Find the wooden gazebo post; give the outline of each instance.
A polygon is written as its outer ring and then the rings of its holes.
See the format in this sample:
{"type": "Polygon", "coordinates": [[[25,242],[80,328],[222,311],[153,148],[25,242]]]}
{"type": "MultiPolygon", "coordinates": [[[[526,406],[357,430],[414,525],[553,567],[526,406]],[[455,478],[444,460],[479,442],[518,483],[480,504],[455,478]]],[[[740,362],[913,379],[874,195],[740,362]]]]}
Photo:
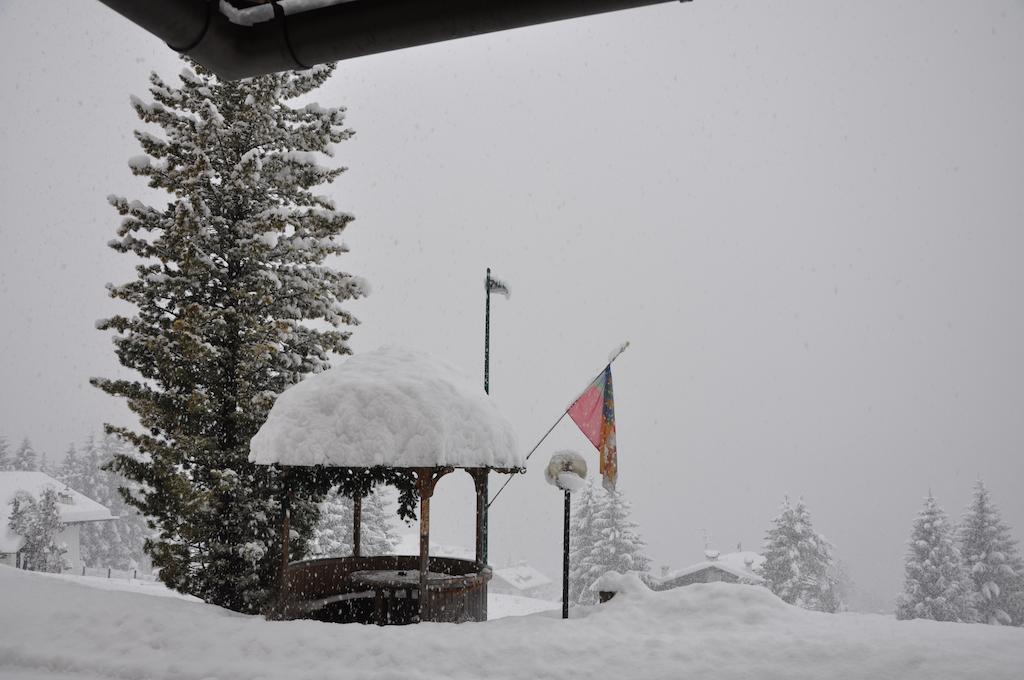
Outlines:
{"type": "Polygon", "coordinates": [[[468,470],[473,479],[476,495],[476,533],[475,560],[478,566],[485,566],[488,561],[488,468],[472,468],[468,470]]]}
{"type": "Polygon", "coordinates": [[[420,496],[420,540],[419,569],[420,573],[419,584],[419,614],[421,622],[429,611],[429,594],[427,588],[429,569],[429,553],[430,499],[440,478],[452,471],[453,467],[441,467],[431,468],[416,468],[417,484],[420,496]]]}
{"type": "Polygon", "coordinates": [[[428,597],[427,588],[427,579],[429,568],[429,503],[432,492],[432,470],[428,468],[419,468],[417,472],[417,483],[420,495],[420,538],[419,567],[420,571],[419,596],[419,617],[420,621],[424,620],[428,610],[427,601],[428,597]]]}
{"type": "Polygon", "coordinates": [[[353,557],[361,557],[361,532],[362,494],[357,491],[352,495],[353,507],[353,557]]]}

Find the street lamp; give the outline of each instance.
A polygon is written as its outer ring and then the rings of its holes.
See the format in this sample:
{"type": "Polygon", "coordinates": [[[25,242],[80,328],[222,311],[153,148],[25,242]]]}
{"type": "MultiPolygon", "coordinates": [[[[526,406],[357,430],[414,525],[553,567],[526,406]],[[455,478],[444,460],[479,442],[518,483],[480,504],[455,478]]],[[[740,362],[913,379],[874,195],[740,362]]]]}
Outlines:
{"type": "Polygon", "coordinates": [[[545,471],[545,476],[548,482],[564,491],[563,563],[562,618],[568,619],[569,563],[571,492],[582,489],[586,482],[587,468],[585,459],[579,454],[570,450],[565,450],[554,453],[545,471]]]}

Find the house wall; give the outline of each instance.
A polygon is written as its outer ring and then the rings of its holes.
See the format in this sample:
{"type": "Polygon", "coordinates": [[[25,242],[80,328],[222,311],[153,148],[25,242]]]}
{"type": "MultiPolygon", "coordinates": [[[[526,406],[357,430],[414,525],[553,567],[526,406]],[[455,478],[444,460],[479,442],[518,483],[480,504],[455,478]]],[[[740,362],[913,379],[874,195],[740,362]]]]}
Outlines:
{"type": "Polygon", "coordinates": [[[64,530],[55,537],[55,543],[59,545],[63,544],[67,550],[64,556],[65,563],[67,567],[66,571],[73,573],[81,573],[82,567],[80,552],[80,523],[74,523],[72,524],[67,524],[64,530]]]}
{"type": "Polygon", "coordinates": [[[560,584],[556,588],[555,584],[548,583],[534,587],[522,589],[495,575],[490,582],[488,586],[488,592],[496,594],[502,594],[541,599],[549,599],[553,596],[560,597],[560,584]]]}

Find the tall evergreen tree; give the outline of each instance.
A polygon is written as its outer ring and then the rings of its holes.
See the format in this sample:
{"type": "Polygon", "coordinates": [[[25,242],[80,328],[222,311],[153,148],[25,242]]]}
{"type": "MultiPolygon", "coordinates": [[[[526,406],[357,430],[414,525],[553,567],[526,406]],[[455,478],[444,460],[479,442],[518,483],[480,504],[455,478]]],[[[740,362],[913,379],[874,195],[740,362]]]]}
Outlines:
{"type": "Polygon", "coordinates": [[[597,593],[591,590],[591,585],[602,575],[608,571],[623,573],[630,571],[647,571],[650,566],[650,560],[645,553],[646,545],[639,533],[637,524],[630,519],[631,507],[620,490],[610,491],[603,488],[596,488],[588,482],[580,491],[574,493],[575,508],[570,525],[570,602],[578,604],[593,604],[597,602],[597,593]]]}
{"type": "Polygon", "coordinates": [[[26,436],[14,454],[11,465],[13,470],[22,471],[38,471],[38,464],[37,455],[29,439],[26,436]]]}
{"type": "Polygon", "coordinates": [[[841,608],[838,584],[838,572],[833,562],[831,544],[813,529],[810,515],[802,499],[791,505],[787,496],[782,504],[780,514],[774,519],[766,537],[763,551],[765,559],[761,567],[761,574],[770,590],[786,602],[811,610],[834,612],[841,608]]]}
{"type": "Polygon", "coordinates": [[[4,436],[0,435],[0,471],[12,470],[12,462],[10,458],[8,443],[4,436]]]}
{"type": "MultiPolygon", "coordinates": [[[[352,134],[344,126],[344,109],[287,103],[325,83],[333,66],[225,83],[199,66],[182,71],[180,86],[151,75],[152,103],[132,98],[137,115],[161,133],[135,132],[145,154],[128,161],[133,173],[172,197],[163,209],[113,196],[110,201],[124,218],[110,247],[141,259],[135,280],[109,288],[111,296],[136,306],[134,314],[115,316],[98,324],[101,329],[116,331],[115,350],[122,364],[140,374],[141,380],[94,379],[95,386],[126,399],[144,430],[110,427],[141,454],[117,456],[114,468],[141,486],[126,497],[154,523],[160,534],[146,546],[167,585],[234,610],[258,612],[275,589],[280,559],[279,521],[284,484],[279,468],[249,464],[247,447],[277,395],[305,375],[328,367],[331,353],[349,354],[347,324],[356,323],[341,304],[365,291],[360,279],[324,265],[324,259],[347,251],[337,238],[352,218],[312,189],[337,177],[344,169],[325,167],[318,162],[352,134]],[[316,319],[328,327],[306,325],[316,319]]],[[[291,525],[300,538],[292,544],[293,554],[302,555],[323,491],[300,493],[316,471],[291,470],[287,481],[295,496],[290,508],[291,525]]]]}
{"type": "Polygon", "coordinates": [[[923,508],[914,523],[906,557],[904,591],[897,600],[896,615],[898,619],[929,619],[941,621],[971,621],[974,617],[970,600],[970,587],[960,554],[955,545],[953,531],[946,516],[929,491],[923,508]]]}
{"type": "Polygon", "coordinates": [[[970,576],[974,602],[980,622],[991,624],[1024,626],[1024,563],[1008,526],[1004,523],[983,482],[979,480],[975,483],[973,499],[962,519],[959,534],[961,553],[970,576]]]}

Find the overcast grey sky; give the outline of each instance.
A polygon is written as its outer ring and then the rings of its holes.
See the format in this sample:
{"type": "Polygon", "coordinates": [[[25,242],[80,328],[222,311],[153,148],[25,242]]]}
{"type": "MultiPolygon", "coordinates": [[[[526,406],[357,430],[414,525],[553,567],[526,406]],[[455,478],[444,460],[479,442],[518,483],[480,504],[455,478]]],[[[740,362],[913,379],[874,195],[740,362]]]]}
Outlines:
{"type": "MultiPolygon", "coordinates": [[[[656,565],[684,566],[700,559],[705,528],[720,549],[758,547],[784,493],[806,498],[818,530],[834,542],[857,585],[856,607],[889,610],[901,583],[904,543],[922,498],[930,487],[948,512],[958,517],[979,474],[1020,538],[1024,533],[1024,287],[1024,2],[745,2],[695,0],[346,61],[315,99],[347,108],[356,137],[339,148],[338,160],[351,169],[327,191],[357,217],[345,236],[353,251],[340,266],[370,280],[375,293],[352,307],[363,322],[352,338],[356,352],[391,343],[420,347],[477,374],[482,370],[482,278],[487,265],[512,284],[513,298],[494,300],[492,390],[529,447],[624,339],[633,345],[615,366],[621,489],[630,497],[656,565]]],[[[97,2],[8,0],[0,5],[0,150],[0,430],[14,445],[26,434],[52,458],[108,421],[131,422],[126,408],[88,385],[88,377],[118,372],[109,336],[92,328],[115,309],[102,284],[131,276],[133,261],[104,247],[120,220],[104,201],[109,192],[141,198],[146,187],[130,175],[126,160],[137,153],[129,94],[145,95],[149,70],[171,76],[182,68],[171,51],[97,2]]],[[[491,563],[527,558],[554,578],[560,561],[560,494],[543,483],[542,465],[556,448],[574,446],[596,464],[594,450],[567,420],[492,509],[491,563]]],[[[471,483],[466,476],[442,481],[435,502],[437,540],[472,545],[471,483]]]]}

